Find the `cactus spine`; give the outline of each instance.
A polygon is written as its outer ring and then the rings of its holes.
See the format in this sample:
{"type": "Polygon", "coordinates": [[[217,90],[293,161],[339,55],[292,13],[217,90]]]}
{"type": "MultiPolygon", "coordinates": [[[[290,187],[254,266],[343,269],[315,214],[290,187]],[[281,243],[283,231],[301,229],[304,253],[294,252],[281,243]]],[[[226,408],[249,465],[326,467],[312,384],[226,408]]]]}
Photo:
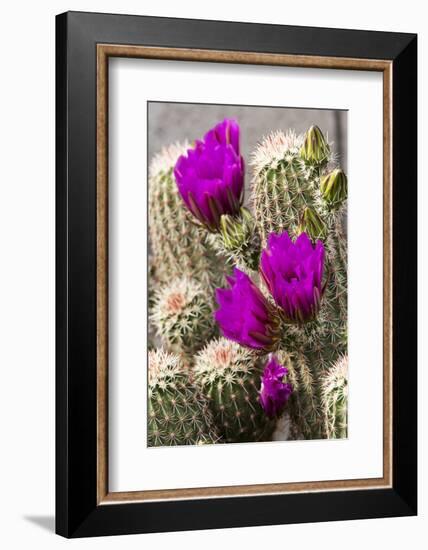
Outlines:
{"type": "Polygon", "coordinates": [[[225,442],[241,442],[266,440],[270,438],[275,427],[275,421],[270,420],[265,414],[261,407],[258,394],[262,369],[259,358],[255,353],[224,338],[212,340],[196,357],[195,364],[195,378],[209,402],[214,415],[215,422],[225,442]]]}
{"type": "Polygon", "coordinates": [[[277,132],[265,138],[253,155],[254,176],[252,190],[252,201],[256,220],[262,240],[262,245],[266,245],[267,237],[271,232],[280,233],[291,228],[295,231],[299,225],[305,207],[313,207],[313,197],[310,192],[311,186],[311,174],[315,171],[313,167],[306,165],[299,153],[303,141],[302,136],[298,136],[292,130],[287,133],[277,132]]]}
{"type": "Polygon", "coordinates": [[[214,443],[219,440],[207,402],[196,386],[192,384],[178,356],[170,354],[160,349],[155,351],[150,351],[148,358],[149,363],[148,372],[148,446],[157,446],[188,445],[206,443],[214,443]]]}
{"type": "MultiPolygon", "coordinates": [[[[253,157],[254,176],[252,190],[252,200],[256,220],[264,245],[270,232],[280,233],[287,230],[290,235],[296,236],[304,229],[313,239],[320,238],[324,242],[326,254],[325,267],[328,279],[323,299],[323,306],[317,320],[303,325],[284,325],[281,348],[289,354],[292,362],[292,375],[295,379],[295,391],[290,401],[290,416],[296,424],[296,432],[301,432],[305,439],[315,439],[328,437],[322,403],[321,381],[332,363],[346,351],[347,301],[347,246],[342,223],[342,203],[335,199],[340,195],[344,201],[345,194],[335,193],[334,200],[326,201],[320,190],[320,181],[327,173],[332,157],[331,149],[317,127],[308,130],[306,136],[298,136],[293,132],[284,133],[278,132],[269,136],[260,144],[253,157]]],[[[326,180],[324,191],[328,188],[331,196],[332,185],[326,180]]]]}
{"type": "Polygon", "coordinates": [[[178,353],[183,353],[190,356],[203,346],[208,339],[213,335],[216,329],[212,313],[213,306],[211,296],[201,284],[186,277],[174,280],[156,292],[151,311],[151,320],[157,331],[158,335],[168,350],[178,353]]]}
{"type": "Polygon", "coordinates": [[[326,420],[327,432],[327,437],[338,439],[347,437],[347,432],[348,378],[348,356],[341,356],[327,373],[322,382],[322,390],[324,411],[326,420]]]}

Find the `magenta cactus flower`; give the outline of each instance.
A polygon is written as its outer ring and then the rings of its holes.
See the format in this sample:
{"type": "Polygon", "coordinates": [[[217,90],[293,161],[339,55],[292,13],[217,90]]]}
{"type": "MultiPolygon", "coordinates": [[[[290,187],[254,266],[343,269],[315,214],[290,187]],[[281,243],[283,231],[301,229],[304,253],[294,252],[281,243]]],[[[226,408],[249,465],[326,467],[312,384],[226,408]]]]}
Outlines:
{"type": "Polygon", "coordinates": [[[319,239],[314,246],[306,233],[301,233],[294,244],[286,231],[278,235],[271,232],[268,239],[267,248],[262,252],[260,270],[265,283],[276,303],[281,309],[282,314],[287,322],[302,323],[313,320],[316,316],[319,310],[324,288],[322,283],[324,266],[324,245],[319,239]]]}
{"type": "Polygon", "coordinates": [[[224,336],[242,345],[257,350],[270,351],[276,348],[278,338],[279,322],[275,309],[268,301],[257,286],[253,282],[248,275],[236,268],[233,276],[226,277],[231,288],[216,290],[216,297],[219,307],[215,313],[215,318],[224,336]]]}
{"type": "Polygon", "coordinates": [[[261,380],[261,386],[259,394],[261,405],[268,417],[273,418],[279,415],[282,411],[293,390],[291,384],[283,381],[284,377],[288,374],[288,370],[278,362],[276,358],[273,355],[266,365],[261,380]]]}
{"type": "Polygon", "coordinates": [[[213,232],[219,230],[220,219],[223,214],[238,215],[242,204],[244,188],[244,161],[240,154],[239,141],[240,130],[237,121],[230,119],[226,119],[205,134],[203,140],[197,140],[193,149],[188,149],[187,154],[179,157],[175,166],[174,173],[180,195],[190,212],[209,230],[213,232]]]}

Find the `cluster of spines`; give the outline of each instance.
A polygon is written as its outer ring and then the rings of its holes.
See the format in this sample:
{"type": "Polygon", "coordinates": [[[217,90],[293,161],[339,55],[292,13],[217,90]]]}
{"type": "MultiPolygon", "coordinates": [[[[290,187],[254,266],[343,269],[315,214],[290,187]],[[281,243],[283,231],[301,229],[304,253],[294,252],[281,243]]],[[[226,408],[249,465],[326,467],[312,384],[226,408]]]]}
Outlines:
{"type": "Polygon", "coordinates": [[[148,372],[148,446],[191,445],[205,443],[215,443],[219,439],[207,401],[196,386],[192,383],[178,355],[168,353],[161,349],[157,350],[149,352],[148,359],[149,363],[148,372]]]}
{"type": "Polygon", "coordinates": [[[157,332],[159,338],[170,351],[186,355],[190,357],[199,349],[213,336],[217,328],[214,321],[212,313],[213,304],[211,295],[202,284],[187,277],[172,280],[169,284],[163,286],[155,293],[151,309],[150,319],[157,332]]]}
{"type": "Polygon", "coordinates": [[[326,430],[328,438],[337,439],[342,439],[348,436],[348,357],[345,355],[338,358],[334,364],[324,377],[322,381],[322,400],[324,409],[326,430]]]}
{"type": "Polygon", "coordinates": [[[287,133],[277,132],[266,137],[259,145],[254,153],[252,163],[254,171],[252,190],[252,203],[255,217],[262,241],[265,246],[269,233],[279,233],[292,227],[294,232],[299,225],[304,208],[313,205],[313,198],[309,192],[312,185],[310,175],[313,170],[311,166],[306,166],[299,153],[303,140],[302,136],[296,135],[292,130],[287,133]]]}
{"type": "Polygon", "coordinates": [[[323,240],[326,252],[325,267],[327,282],[321,312],[316,320],[303,326],[284,325],[281,346],[289,355],[292,363],[290,380],[295,377],[295,390],[289,404],[290,415],[296,424],[295,431],[301,433],[306,440],[328,437],[322,403],[321,380],[335,359],[346,350],[347,302],[347,249],[343,226],[343,214],[340,207],[333,208],[324,201],[320,191],[320,183],[331,167],[332,159],[331,147],[325,142],[318,159],[310,159],[313,149],[314,140],[323,139],[320,130],[311,128],[305,136],[297,136],[294,132],[284,133],[278,132],[269,136],[260,144],[253,157],[254,175],[252,189],[252,202],[257,225],[264,244],[271,232],[278,233],[285,231],[296,237],[303,229],[314,239],[319,238],[323,240]]]}
{"type": "Polygon", "coordinates": [[[194,371],[195,378],[208,400],[223,441],[231,443],[266,440],[270,438],[275,427],[275,421],[269,419],[265,414],[260,404],[259,397],[260,379],[262,372],[262,363],[255,353],[224,338],[211,340],[203,350],[196,355],[194,371]]]}

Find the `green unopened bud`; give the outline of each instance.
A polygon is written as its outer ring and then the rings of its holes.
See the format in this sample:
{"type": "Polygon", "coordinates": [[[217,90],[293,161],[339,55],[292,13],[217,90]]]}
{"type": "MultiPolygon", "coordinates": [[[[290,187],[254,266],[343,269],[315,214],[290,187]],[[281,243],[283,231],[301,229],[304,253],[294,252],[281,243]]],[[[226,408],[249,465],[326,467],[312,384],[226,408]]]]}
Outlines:
{"type": "Polygon", "coordinates": [[[330,148],[322,132],[318,126],[311,126],[307,132],[300,152],[302,158],[309,163],[314,164],[321,164],[327,161],[330,154],[330,148]]]}
{"type": "Polygon", "coordinates": [[[340,169],[336,169],[321,179],[320,190],[323,198],[329,206],[339,206],[347,197],[347,175],[340,169]]]}
{"type": "Polygon", "coordinates": [[[301,221],[298,227],[298,233],[306,232],[312,240],[321,239],[325,239],[327,232],[327,226],[317,212],[308,206],[304,211],[302,216],[301,221]]]}
{"type": "Polygon", "coordinates": [[[239,218],[228,215],[222,215],[220,221],[220,230],[225,248],[229,250],[235,250],[239,249],[247,243],[251,237],[254,227],[254,221],[250,212],[244,206],[240,210],[240,214],[239,218]]]}

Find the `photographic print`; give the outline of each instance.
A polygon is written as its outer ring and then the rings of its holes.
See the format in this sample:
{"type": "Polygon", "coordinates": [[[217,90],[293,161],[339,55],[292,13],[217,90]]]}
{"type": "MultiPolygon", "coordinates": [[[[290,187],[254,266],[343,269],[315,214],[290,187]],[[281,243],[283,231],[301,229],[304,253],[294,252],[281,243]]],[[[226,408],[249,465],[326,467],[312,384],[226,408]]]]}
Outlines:
{"type": "Polygon", "coordinates": [[[348,357],[347,352],[347,111],[339,110],[152,102],[148,102],[148,217],[149,239],[148,284],[148,443],[149,447],[347,438],[348,357]]]}

